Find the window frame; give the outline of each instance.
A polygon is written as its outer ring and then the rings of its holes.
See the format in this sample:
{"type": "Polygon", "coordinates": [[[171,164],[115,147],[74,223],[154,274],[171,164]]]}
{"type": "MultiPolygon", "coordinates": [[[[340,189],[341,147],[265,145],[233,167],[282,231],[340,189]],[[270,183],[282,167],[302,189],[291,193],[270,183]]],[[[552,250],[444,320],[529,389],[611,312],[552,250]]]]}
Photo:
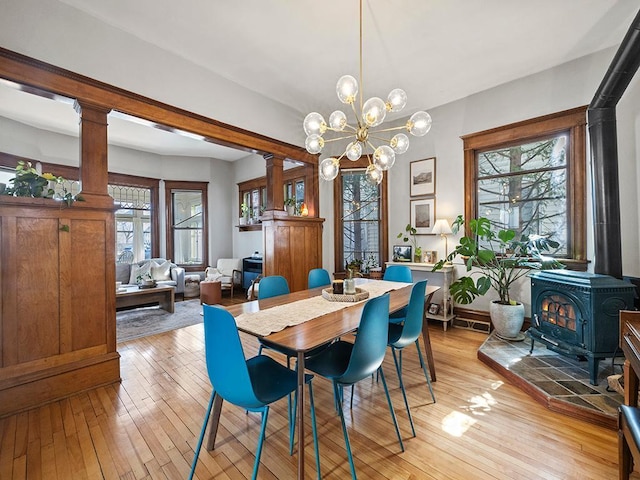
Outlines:
{"type": "Polygon", "coordinates": [[[587,105],[515,123],[480,132],[462,136],[464,152],[464,179],[465,201],[464,212],[465,222],[478,216],[478,169],[477,158],[479,152],[502,148],[537,140],[543,137],[565,132],[569,135],[569,154],[567,158],[567,221],[568,231],[567,250],[570,254],[565,258],[559,258],[568,268],[585,271],[587,267],[586,246],[586,116],[587,105]]]}
{"type": "MultiPolygon", "coordinates": [[[[345,267],[343,233],[343,215],[344,217],[343,206],[342,191],[343,185],[341,172],[343,170],[366,169],[369,164],[369,160],[365,157],[361,157],[358,161],[353,161],[342,159],[338,176],[333,180],[334,186],[333,192],[334,214],[334,266],[335,272],[345,272],[345,267]]],[[[380,242],[379,249],[380,267],[384,266],[388,260],[388,174],[385,174],[380,187],[381,198],[380,199],[380,217],[379,234],[380,242]]]]}
{"type": "Polygon", "coordinates": [[[164,184],[165,188],[166,234],[166,246],[167,258],[169,258],[180,267],[184,268],[186,272],[203,272],[208,265],[208,252],[209,248],[208,233],[208,182],[174,181],[165,180],[164,184]],[[173,206],[172,197],[172,190],[193,191],[199,191],[202,196],[202,243],[203,247],[202,258],[202,262],[198,264],[181,264],[177,263],[174,249],[173,206]]]}

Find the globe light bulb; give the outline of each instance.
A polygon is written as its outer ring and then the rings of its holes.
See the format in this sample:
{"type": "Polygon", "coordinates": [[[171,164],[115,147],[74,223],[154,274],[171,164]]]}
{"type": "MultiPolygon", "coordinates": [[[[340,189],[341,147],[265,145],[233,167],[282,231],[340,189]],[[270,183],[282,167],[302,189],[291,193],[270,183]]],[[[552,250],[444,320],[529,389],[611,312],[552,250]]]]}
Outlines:
{"type": "Polygon", "coordinates": [[[364,103],[362,112],[363,120],[366,125],[370,127],[374,127],[380,125],[384,121],[386,114],[386,106],[384,102],[380,98],[376,97],[372,97],[364,103]]]}
{"type": "Polygon", "coordinates": [[[305,132],[308,136],[314,134],[321,135],[325,133],[326,129],[326,124],[324,119],[320,113],[314,112],[310,112],[305,118],[303,122],[303,127],[305,132]]]}
{"type": "Polygon", "coordinates": [[[395,153],[391,147],[386,145],[378,147],[374,152],[373,159],[374,164],[378,166],[383,172],[389,169],[394,165],[395,161],[395,153]]]}
{"type": "Polygon", "coordinates": [[[305,143],[305,147],[307,151],[311,154],[316,154],[321,152],[324,145],[324,140],[321,136],[316,134],[312,134],[307,137],[305,143]]]}
{"type": "Polygon", "coordinates": [[[390,145],[396,154],[401,154],[405,153],[408,149],[410,144],[409,139],[405,134],[399,133],[394,136],[390,141],[390,145]]]}
{"type": "Polygon", "coordinates": [[[423,136],[430,130],[432,121],[431,117],[428,113],[423,111],[420,111],[413,114],[410,118],[406,125],[407,129],[412,135],[417,136],[423,136]]]}
{"type": "Polygon", "coordinates": [[[329,118],[329,124],[331,128],[337,131],[343,131],[347,123],[346,114],[341,111],[337,110],[332,113],[329,118]]]}
{"type": "Polygon", "coordinates": [[[354,141],[347,146],[346,153],[347,158],[352,161],[358,161],[362,154],[362,146],[360,142],[354,141]]]}
{"type": "Polygon", "coordinates": [[[339,162],[335,157],[330,157],[323,160],[320,164],[320,176],[323,180],[330,181],[334,180],[337,176],[339,172],[339,162]]]}
{"type": "Polygon", "coordinates": [[[337,96],[341,102],[346,104],[350,104],[354,103],[356,96],[358,92],[358,82],[353,76],[349,75],[343,75],[338,81],[336,87],[337,96]]]}
{"type": "Polygon", "coordinates": [[[382,170],[378,166],[374,164],[370,164],[366,170],[366,180],[373,185],[378,185],[382,182],[383,178],[383,174],[382,170]]]}
{"type": "Polygon", "coordinates": [[[388,96],[387,101],[386,107],[388,111],[394,112],[398,112],[402,110],[406,106],[407,100],[407,96],[404,90],[398,88],[391,91],[388,96]]]}

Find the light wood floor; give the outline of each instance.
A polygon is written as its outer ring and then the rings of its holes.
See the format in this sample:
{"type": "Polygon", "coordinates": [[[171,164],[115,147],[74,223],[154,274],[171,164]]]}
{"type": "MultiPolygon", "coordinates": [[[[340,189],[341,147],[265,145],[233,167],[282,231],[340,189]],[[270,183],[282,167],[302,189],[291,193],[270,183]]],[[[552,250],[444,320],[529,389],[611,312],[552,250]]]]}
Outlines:
{"type": "MultiPolygon", "coordinates": [[[[430,326],[437,368],[436,403],[432,405],[413,349],[404,354],[405,379],[418,435],[412,439],[390,354],[384,366],[407,451],[400,454],[381,385],[367,379],[356,387],[353,410],[347,415],[358,477],[380,479],[617,479],[617,433],[548,411],[476,359],[476,351],[485,335],[454,328],[445,332],[436,324],[430,326]]],[[[210,390],[205,370],[201,324],[175,331],[120,344],[122,382],[0,420],[0,479],[186,479],[210,390]]],[[[215,452],[202,451],[196,474],[199,479],[241,479],[250,478],[260,418],[225,403],[215,452]]],[[[349,471],[340,425],[332,403],[330,382],[316,377],[314,385],[320,440],[323,479],[349,479],[349,471]]],[[[259,479],[295,479],[297,457],[289,455],[285,400],[271,408],[259,479]]],[[[313,449],[309,434],[307,453],[307,478],[314,478],[313,449]]],[[[247,357],[257,353],[256,339],[242,336],[247,357]]]]}

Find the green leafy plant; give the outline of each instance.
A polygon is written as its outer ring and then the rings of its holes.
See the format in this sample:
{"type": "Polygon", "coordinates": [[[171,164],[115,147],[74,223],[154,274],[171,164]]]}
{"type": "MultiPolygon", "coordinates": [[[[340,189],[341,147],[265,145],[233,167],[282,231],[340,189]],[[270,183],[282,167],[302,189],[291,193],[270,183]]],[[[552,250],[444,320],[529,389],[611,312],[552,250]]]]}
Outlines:
{"type": "Polygon", "coordinates": [[[61,185],[62,194],[57,197],[68,205],[66,206],[71,206],[74,201],[83,201],[84,199],[79,195],[74,195],[65,188],[64,184],[65,178],[48,173],[41,174],[33,167],[31,163],[19,160],[15,170],[15,177],[9,180],[12,185],[5,189],[4,194],[19,197],[48,198],[53,198],[56,194],[55,185],[61,185]]]}
{"type": "Polygon", "coordinates": [[[409,224],[407,224],[404,232],[399,233],[396,238],[402,238],[403,243],[410,242],[413,247],[414,255],[421,258],[422,252],[422,248],[417,245],[417,230],[409,224]]]}
{"type": "MultiPolygon", "coordinates": [[[[530,269],[559,269],[565,267],[558,260],[542,254],[558,247],[559,243],[550,239],[546,236],[534,235],[522,235],[518,240],[513,229],[496,229],[486,217],[469,220],[468,232],[463,236],[454,251],[434,266],[433,271],[437,271],[457,257],[462,258],[469,274],[460,278],[451,284],[450,291],[455,301],[462,304],[469,304],[476,298],[485,294],[492,288],[498,293],[500,304],[517,304],[510,296],[510,287],[520,278],[527,274],[530,269]],[[472,274],[477,276],[475,283],[472,274]]],[[[463,216],[458,216],[452,225],[453,234],[457,233],[464,224],[463,216]]]]}
{"type": "Polygon", "coordinates": [[[296,206],[296,200],[294,197],[290,197],[284,200],[284,206],[296,206]]]}
{"type": "Polygon", "coordinates": [[[363,261],[360,259],[354,258],[346,264],[346,267],[348,278],[352,278],[360,274],[361,269],[363,265],[363,261]]]}
{"type": "Polygon", "coordinates": [[[243,203],[241,205],[241,213],[242,217],[248,218],[250,213],[250,209],[248,205],[249,204],[243,203]]]}

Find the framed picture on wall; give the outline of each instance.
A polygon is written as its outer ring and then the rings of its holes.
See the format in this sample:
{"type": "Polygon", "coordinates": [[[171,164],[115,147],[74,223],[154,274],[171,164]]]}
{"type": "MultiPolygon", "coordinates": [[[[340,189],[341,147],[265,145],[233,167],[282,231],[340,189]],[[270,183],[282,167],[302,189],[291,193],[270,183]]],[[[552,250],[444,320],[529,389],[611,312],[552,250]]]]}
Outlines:
{"type": "Polygon", "coordinates": [[[427,198],[429,199],[410,200],[410,222],[412,227],[416,229],[417,234],[431,234],[435,220],[435,198],[427,198]]]}
{"type": "Polygon", "coordinates": [[[435,168],[436,158],[432,157],[422,160],[414,161],[410,163],[410,196],[415,197],[413,196],[435,195],[435,168]]]}

